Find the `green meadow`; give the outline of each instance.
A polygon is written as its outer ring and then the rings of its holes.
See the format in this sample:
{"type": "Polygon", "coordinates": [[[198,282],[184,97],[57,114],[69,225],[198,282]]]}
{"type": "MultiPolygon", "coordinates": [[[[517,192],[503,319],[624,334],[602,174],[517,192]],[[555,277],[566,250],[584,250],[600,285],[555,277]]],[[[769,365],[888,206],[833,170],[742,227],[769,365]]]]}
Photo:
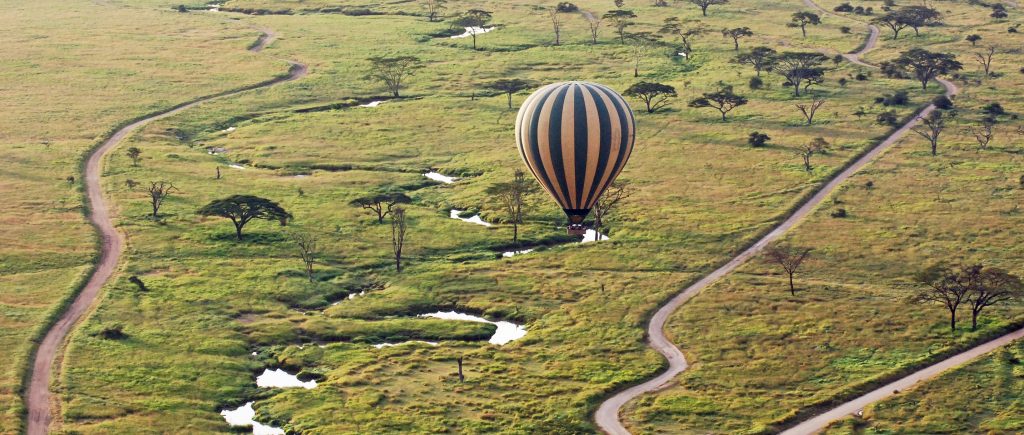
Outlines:
{"type": "MultiPolygon", "coordinates": [[[[18,394],[32,339],[88,272],[96,244],[83,214],[78,175],[79,160],[105,133],[126,120],[198,97],[255,83],[284,72],[287,59],[308,64],[311,73],[300,80],[212,101],[150,124],[126,139],[107,159],[102,184],[128,242],[120,272],[68,343],[54,388],[60,400],[57,433],[202,433],[232,431],[218,412],[255,400],[258,421],[299,433],[594,433],[591,414],[607,394],[657,374],[664,362],[643,340],[648,316],[662,302],[748,245],[832,175],[890,132],[874,118],[889,109],[905,119],[942,92],[848,63],[834,63],[811,95],[828,100],[809,127],[783,78],[765,71],[763,89],[749,89],[753,69],[730,62],[736,53],[720,27],[749,26],[755,35],[740,41],[741,53],[757,45],[795,51],[851,52],[863,42],[867,30],[857,21],[827,16],[804,37],[785,25],[793,11],[807,10],[800,1],[737,0],[711,9],[705,19],[692,4],[626,1],[639,17],[631,30],[656,32],[666,17],[703,21],[712,31],[696,38],[689,60],[676,56],[677,39],[649,50],[634,78],[631,52],[605,23],[595,45],[581,13],[563,14],[562,44],[555,47],[546,5],[523,1],[450,1],[449,14],[476,7],[493,11],[495,30],[472,40],[448,38],[449,22],[427,22],[417,2],[230,0],[216,13],[195,2],[182,14],[166,1],[21,4],[2,19],[24,31],[8,34],[0,74],[25,86],[1,89],[10,115],[3,118],[4,198],[10,197],[0,267],[0,343],[15,351],[0,375],[1,434],[19,431],[18,394]],[[513,144],[515,111],[483,85],[503,78],[522,78],[538,84],[573,79],[597,81],[621,92],[639,80],[670,84],[680,93],[665,110],[651,114],[637,109],[637,147],[623,175],[638,190],[609,217],[610,240],[581,245],[565,234],[562,212],[543,194],[531,199],[520,237],[533,252],[503,259],[514,246],[499,204],[484,191],[522,166],[513,144]],[[277,201],[295,217],[287,226],[256,220],[238,242],[228,220],[197,216],[203,204],[235,194],[254,194],[277,201]],[[401,190],[411,198],[404,271],[394,272],[389,226],[349,201],[381,189],[401,190]],[[425,63],[397,100],[367,78],[370,56],[415,55],[425,63]],[[488,343],[492,324],[424,318],[420,314],[453,310],[524,325],[526,337],[501,346],[488,343]],[[689,108],[686,102],[718,87],[720,81],[751,100],[722,123],[716,110],[689,108]],[[254,378],[269,366],[320,382],[315,389],[257,389],[254,378]],[[314,233],[323,251],[310,282],[288,233],[314,233]],[[177,188],[152,220],[145,188],[153,181],[171,181],[177,188]],[[807,172],[795,150],[818,136],[831,144],[807,172]],[[261,53],[247,52],[259,29],[273,29],[277,39],[261,53]],[[874,98],[906,90],[911,104],[883,108],[874,98]],[[452,209],[479,215],[491,228],[451,219],[452,209]],[[772,136],[768,146],[754,149],[746,141],[753,130],[772,136]],[[428,170],[459,178],[451,185],[426,179],[428,170]],[[143,151],[138,167],[124,153],[133,145],[143,151]],[[459,383],[456,359],[462,358],[466,379],[459,383]],[[114,340],[103,333],[118,328],[127,336],[114,340]],[[147,292],[128,281],[132,275],[144,281],[147,292]]],[[[916,46],[957,53],[966,68],[958,118],[933,157],[915,134],[861,172],[785,240],[815,250],[798,277],[799,293],[789,296],[780,271],[756,259],[681,308],[668,328],[693,365],[672,387],[628,405],[623,418],[635,433],[761,432],[805,408],[1023,320],[1019,305],[991,308],[977,331],[948,332],[942,307],[904,303],[913,272],[937,260],[987,262],[1020,274],[1021,139],[1008,115],[991,147],[981,151],[961,128],[976,123],[982,106],[998,100],[1011,112],[1021,110],[1020,36],[1005,33],[1012,20],[993,22],[982,7],[941,0],[946,26],[922,28],[922,36],[885,40],[865,60],[878,63],[916,46]],[[980,79],[963,36],[970,31],[1001,47],[994,78],[980,79]],[[848,217],[830,217],[840,207],[848,217]]],[[[1014,383],[986,372],[1019,372],[999,353],[913,394],[947,401],[946,389],[1002,380],[998,403],[1013,403],[1014,383]]],[[[944,421],[930,409],[916,410],[901,397],[870,412],[879,429],[899,431],[903,416],[944,421]]],[[[612,1],[576,1],[580,9],[602,15],[612,1]]],[[[966,421],[955,430],[978,431],[995,418],[966,421]]],[[[980,398],[971,409],[998,411],[980,398]]]]}

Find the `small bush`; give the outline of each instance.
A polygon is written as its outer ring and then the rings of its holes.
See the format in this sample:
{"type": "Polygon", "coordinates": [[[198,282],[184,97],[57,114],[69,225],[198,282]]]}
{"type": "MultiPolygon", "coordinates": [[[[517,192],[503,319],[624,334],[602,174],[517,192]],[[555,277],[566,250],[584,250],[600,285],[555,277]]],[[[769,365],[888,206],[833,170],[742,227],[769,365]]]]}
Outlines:
{"type": "Polygon", "coordinates": [[[148,291],[148,289],[142,280],[136,276],[132,275],[134,276],[129,277],[128,281],[137,286],[140,291],[148,291]]]}
{"type": "Polygon", "coordinates": [[[834,218],[843,218],[847,217],[847,211],[843,208],[837,208],[831,212],[830,216],[834,218]]]}
{"type": "Polygon", "coordinates": [[[766,134],[756,131],[749,134],[748,140],[748,144],[754,147],[763,147],[772,139],[766,134]]]}
{"type": "Polygon", "coordinates": [[[839,86],[845,88],[848,83],[848,80],[845,78],[840,78],[838,81],[839,86]]]}
{"type": "Polygon", "coordinates": [[[849,2],[845,2],[833,8],[835,12],[850,12],[854,10],[853,6],[851,6],[849,2]]]}
{"type": "Polygon", "coordinates": [[[575,4],[568,2],[560,2],[556,7],[557,12],[570,13],[576,12],[580,9],[575,4]]]}
{"type": "Polygon", "coordinates": [[[909,95],[907,91],[898,91],[893,94],[887,94],[881,97],[877,97],[875,100],[876,103],[880,103],[887,107],[890,106],[904,106],[910,103],[909,95]]]}
{"type": "Polygon", "coordinates": [[[942,95],[933,99],[932,103],[939,109],[944,110],[948,110],[953,109],[954,106],[952,101],[946,95],[942,95]]]}
{"type": "Polygon", "coordinates": [[[753,90],[757,90],[763,88],[764,84],[763,80],[759,77],[755,77],[750,78],[749,84],[749,88],[753,90]]]}
{"type": "Polygon", "coordinates": [[[982,110],[983,113],[992,116],[998,116],[1006,114],[1005,109],[1001,105],[1001,104],[997,102],[993,102],[983,107],[982,110]]]}
{"type": "Polygon", "coordinates": [[[856,80],[859,81],[866,81],[868,80],[868,76],[866,74],[862,73],[858,73],[855,77],[856,80]]]}
{"type": "Polygon", "coordinates": [[[124,331],[123,325],[119,324],[113,324],[102,327],[96,335],[104,339],[111,340],[121,340],[127,338],[128,336],[124,331]]]}
{"type": "Polygon", "coordinates": [[[841,26],[839,29],[842,34],[850,34],[852,31],[852,29],[848,26],[841,26]]]}
{"type": "Polygon", "coordinates": [[[892,111],[887,111],[879,114],[876,118],[876,122],[881,125],[894,126],[898,124],[898,118],[896,112],[892,111]]]}

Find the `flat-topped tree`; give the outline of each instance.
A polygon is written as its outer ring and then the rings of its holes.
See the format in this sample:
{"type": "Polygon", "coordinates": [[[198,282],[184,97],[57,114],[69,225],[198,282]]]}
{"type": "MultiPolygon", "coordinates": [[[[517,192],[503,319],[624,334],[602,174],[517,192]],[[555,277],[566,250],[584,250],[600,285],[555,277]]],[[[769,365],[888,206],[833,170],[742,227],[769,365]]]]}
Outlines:
{"type": "Polygon", "coordinates": [[[791,21],[788,25],[792,27],[798,27],[802,30],[802,35],[805,39],[807,35],[806,29],[807,25],[818,25],[822,22],[820,16],[812,12],[800,11],[792,14],[791,21]]]}
{"type": "Polygon", "coordinates": [[[915,276],[915,280],[923,285],[914,292],[909,299],[910,303],[932,302],[941,304],[949,311],[950,329],[955,332],[957,324],[957,313],[959,306],[967,301],[971,287],[971,277],[972,273],[969,267],[963,267],[958,271],[942,265],[934,265],[919,273],[915,276]]]}
{"type": "Polygon", "coordinates": [[[763,46],[753,48],[749,53],[737,55],[733,62],[740,64],[749,65],[755,70],[757,77],[760,77],[762,71],[771,71],[774,65],[777,52],[773,49],[763,46]]]}
{"type": "Polygon", "coordinates": [[[681,22],[679,18],[675,17],[671,17],[664,20],[664,23],[659,30],[661,34],[679,37],[683,46],[683,48],[688,58],[693,50],[692,41],[695,37],[709,32],[711,30],[702,23],[695,23],[693,24],[681,22]]]}
{"type": "Polygon", "coordinates": [[[722,5],[727,4],[730,0],[689,0],[690,3],[695,5],[701,8],[702,14],[703,16],[707,16],[707,11],[710,6],[715,5],[722,5]]]}
{"type": "Polygon", "coordinates": [[[739,27],[737,28],[726,28],[721,30],[723,37],[728,37],[732,39],[734,43],[734,50],[738,52],[739,50],[739,42],[738,42],[741,38],[753,36],[753,32],[747,27],[739,27]]]}
{"type": "Polygon", "coordinates": [[[962,64],[956,60],[956,55],[945,53],[937,53],[918,48],[914,48],[904,52],[897,58],[888,62],[883,62],[881,66],[883,73],[889,77],[898,78],[907,78],[912,77],[920,81],[923,90],[927,90],[927,86],[930,81],[941,75],[962,69],[962,64]]]}
{"type": "Polygon", "coordinates": [[[283,227],[292,218],[291,214],[275,202],[268,199],[251,195],[234,195],[227,198],[215,200],[198,210],[197,215],[229,218],[235,226],[237,239],[242,241],[243,235],[242,230],[245,225],[254,219],[271,220],[277,220],[283,227]]]}
{"type": "Polygon", "coordinates": [[[820,83],[824,75],[825,68],[821,65],[828,60],[828,57],[820,53],[810,52],[785,52],[775,57],[773,67],[773,71],[786,79],[789,84],[793,87],[795,96],[800,96],[801,86],[805,84],[808,88],[811,84],[820,83]]]}
{"type": "Polygon", "coordinates": [[[891,11],[870,21],[875,24],[885,26],[892,30],[893,34],[892,40],[896,40],[902,30],[909,26],[909,24],[905,22],[904,17],[896,11],[891,11]]]}
{"type": "Polygon", "coordinates": [[[937,145],[939,138],[945,127],[945,117],[942,111],[938,110],[934,110],[927,116],[923,117],[919,117],[919,124],[913,127],[912,131],[924,138],[928,141],[931,149],[931,153],[934,157],[937,153],[937,145]]]}
{"type": "Polygon", "coordinates": [[[407,204],[411,202],[411,198],[400,192],[384,192],[358,198],[350,201],[350,205],[360,207],[374,212],[378,220],[378,223],[383,223],[385,217],[389,215],[398,204],[407,204]]]}
{"type": "Polygon", "coordinates": [[[713,108],[719,111],[723,122],[727,120],[726,115],[731,111],[737,107],[747,104],[748,100],[745,97],[735,94],[732,86],[719,83],[720,88],[716,92],[705,93],[699,98],[690,101],[689,107],[698,108],[713,108]]]}
{"type": "Polygon", "coordinates": [[[624,95],[637,98],[644,102],[648,113],[653,113],[668,104],[669,99],[677,96],[676,89],[672,86],[659,83],[644,82],[640,82],[630,86],[624,93],[624,95]]]}
{"type": "Polygon", "coordinates": [[[473,49],[477,50],[477,35],[481,29],[493,19],[492,12],[479,9],[470,9],[454,20],[453,24],[456,26],[466,27],[472,38],[473,44],[473,49]]]}
{"type": "Polygon", "coordinates": [[[972,331],[977,329],[977,320],[984,309],[991,306],[1016,300],[1024,300],[1024,285],[1020,278],[1001,269],[983,266],[979,264],[968,268],[969,272],[974,276],[973,285],[968,293],[967,302],[972,314],[972,331]]]}
{"type": "Polygon", "coordinates": [[[507,95],[508,105],[509,110],[513,108],[512,101],[513,94],[530,88],[535,85],[532,81],[520,79],[502,79],[485,84],[486,89],[497,91],[507,95]]]}
{"type": "Polygon", "coordinates": [[[924,6],[907,6],[898,10],[897,14],[904,23],[915,30],[915,36],[919,36],[919,28],[921,27],[934,25],[940,23],[941,15],[937,10],[924,6]]]}
{"type": "Polygon", "coordinates": [[[447,0],[421,0],[422,5],[427,13],[428,21],[433,22],[437,20],[442,12],[446,9],[447,0]]]}
{"type": "Polygon", "coordinates": [[[626,34],[625,29],[635,23],[631,20],[637,17],[635,13],[629,10],[623,10],[619,9],[610,11],[604,14],[603,19],[609,21],[609,25],[615,29],[620,38],[620,43],[625,44],[626,40],[626,34]]]}
{"type": "Polygon", "coordinates": [[[382,82],[392,94],[396,98],[400,97],[400,90],[404,87],[406,79],[415,74],[418,69],[422,68],[422,62],[418,57],[412,56],[398,56],[396,57],[373,57],[368,59],[371,63],[371,71],[365,78],[382,82]]]}
{"type": "Polygon", "coordinates": [[[632,33],[627,36],[627,41],[630,47],[634,65],[634,77],[639,77],[639,67],[641,62],[651,49],[656,45],[657,41],[655,37],[650,32],[639,32],[637,33],[632,33]]]}

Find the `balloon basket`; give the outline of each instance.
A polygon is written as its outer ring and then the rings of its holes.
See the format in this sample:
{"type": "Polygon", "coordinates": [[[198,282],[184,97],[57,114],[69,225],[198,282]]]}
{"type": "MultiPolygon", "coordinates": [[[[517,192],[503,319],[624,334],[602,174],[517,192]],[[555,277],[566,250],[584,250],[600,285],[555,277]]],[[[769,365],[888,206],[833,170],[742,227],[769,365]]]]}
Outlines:
{"type": "Polygon", "coordinates": [[[569,225],[567,229],[567,235],[582,236],[586,235],[587,228],[582,225],[569,225]]]}

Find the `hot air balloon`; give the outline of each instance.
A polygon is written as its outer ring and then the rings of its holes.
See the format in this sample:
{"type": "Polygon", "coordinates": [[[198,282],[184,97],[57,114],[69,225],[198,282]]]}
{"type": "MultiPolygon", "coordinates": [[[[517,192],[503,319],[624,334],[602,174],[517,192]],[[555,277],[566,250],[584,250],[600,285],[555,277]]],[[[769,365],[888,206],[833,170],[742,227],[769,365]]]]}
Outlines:
{"type": "Polygon", "coordinates": [[[551,84],[539,89],[527,98],[518,112],[516,123],[516,140],[521,156],[532,174],[563,209],[569,220],[569,233],[579,235],[585,232],[584,220],[601,195],[621,172],[630,156],[634,144],[635,122],[632,110],[618,93],[600,84],[576,81],[551,84]]]}

